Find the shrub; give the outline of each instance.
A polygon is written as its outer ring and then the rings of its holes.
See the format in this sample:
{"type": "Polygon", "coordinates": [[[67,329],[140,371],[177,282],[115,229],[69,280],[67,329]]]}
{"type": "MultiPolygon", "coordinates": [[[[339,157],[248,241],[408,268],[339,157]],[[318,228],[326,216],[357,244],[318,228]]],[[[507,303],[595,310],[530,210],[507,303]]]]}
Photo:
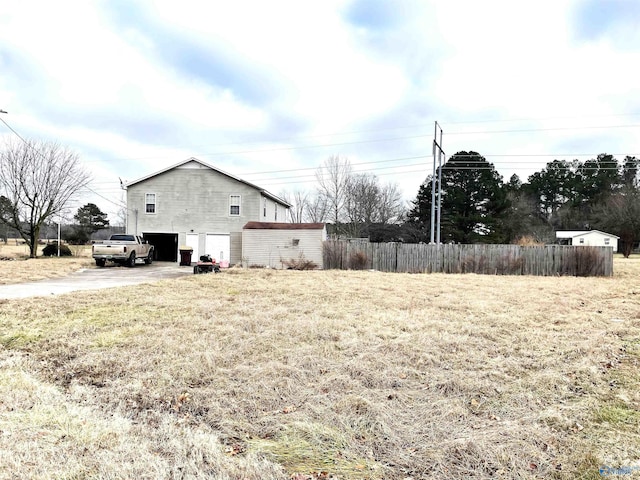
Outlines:
{"type": "Polygon", "coordinates": [[[528,235],[530,236],[522,236],[515,240],[514,244],[521,246],[543,246],[545,242],[541,242],[537,240],[532,236],[528,235]]]}
{"type": "MultiPolygon", "coordinates": [[[[57,256],[58,252],[58,243],[54,241],[54,242],[49,243],[44,247],[42,252],[43,256],[47,256],[48,257],[53,256],[57,256]]],[[[60,256],[72,256],[72,253],[69,247],[65,244],[60,244],[60,256]]]]}
{"type": "Polygon", "coordinates": [[[342,261],[342,246],[339,242],[332,240],[328,240],[323,243],[323,267],[326,269],[339,269],[343,268],[342,261]]]}
{"type": "Polygon", "coordinates": [[[286,260],[280,260],[288,269],[299,270],[313,270],[318,268],[318,265],[314,262],[305,258],[303,253],[300,253],[298,258],[286,260]]]}
{"type": "Polygon", "coordinates": [[[90,239],[90,236],[88,232],[82,229],[78,228],[74,228],[69,233],[68,231],[64,238],[69,244],[76,245],[83,245],[88,243],[90,239]]]}
{"type": "Polygon", "coordinates": [[[349,258],[349,268],[355,270],[364,270],[366,267],[368,262],[368,258],[365,252],[358,251],[352,253],[349,258]]]}

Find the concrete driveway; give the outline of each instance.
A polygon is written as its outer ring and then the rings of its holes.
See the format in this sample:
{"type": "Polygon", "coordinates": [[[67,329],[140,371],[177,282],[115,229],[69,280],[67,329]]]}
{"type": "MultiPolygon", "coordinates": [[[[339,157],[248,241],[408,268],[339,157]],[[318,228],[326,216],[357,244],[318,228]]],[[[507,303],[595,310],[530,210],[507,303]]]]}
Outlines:
{"type": "Polygon", "coordinates": [[[172,262],[155,262],[151,265],[137,265],[133,268],[106,265],[104,268],[93,268],[83,269],[64,277],[33,282],[0,286],[0,299],[10,299],[43,296],[57,295],[75,291],[100,289],[146,283],[194,274],[192,267],[182,267],[172,262]]]}

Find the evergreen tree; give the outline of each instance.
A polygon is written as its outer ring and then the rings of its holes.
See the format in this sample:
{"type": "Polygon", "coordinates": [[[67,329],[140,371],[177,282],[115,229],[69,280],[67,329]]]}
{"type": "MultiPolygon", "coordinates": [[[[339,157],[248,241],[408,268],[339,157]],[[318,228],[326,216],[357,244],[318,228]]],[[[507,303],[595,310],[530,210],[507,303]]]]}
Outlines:
{"type": "MultiPolygon", "coordinates": [[[[461,151],[452,156],[442,167],[441,238],[442,242],[471,243],[500,243],[505,241],[506,232],[503,224],[509,205],[506,189],[494,166],[478,153],[461,151]]],[[[409,215],[410,221],[419,226],[425,234],[429,232],[431,213],[431,198],[432,178],[427,178],[420,188],[412,209],[409,215]]]]}
{"type": "Polygon", "coordinates": [[[107,214],[103,212],[94,203],[89,203],[79,208],[74,216],[76,223],[72,229],[64,233],[63,238],[73,244],[83,244],[87,243],[94,232],[109,227],[109,221],[107,218],[107,214]]]}

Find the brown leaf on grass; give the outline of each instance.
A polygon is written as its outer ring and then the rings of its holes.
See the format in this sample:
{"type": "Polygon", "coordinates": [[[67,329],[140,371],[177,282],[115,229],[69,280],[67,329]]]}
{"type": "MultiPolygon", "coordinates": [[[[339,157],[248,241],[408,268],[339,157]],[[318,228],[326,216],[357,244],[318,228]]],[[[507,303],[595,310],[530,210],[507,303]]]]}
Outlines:
{"type": "Polygon", "coordinates": [[[313,478],[308,475],[303,474],[299,473],[294,473],[290,478],[290,480],[310,480],[313,478]]]}
{"type": "Polygon", "coordinates": [[[225,453],[231,456],[239,455],[240,454],[245,452],[247,448],[243,445],[238,443],[236,443],[225,447],[225,453]]]}
{"type": "Polygon", "coordinates": [[[335,478],[326,471],[321,471],[319,472],[314,472],[310,474],[294,473],[290,478],[290,480],[329,480],[335,478]]]}

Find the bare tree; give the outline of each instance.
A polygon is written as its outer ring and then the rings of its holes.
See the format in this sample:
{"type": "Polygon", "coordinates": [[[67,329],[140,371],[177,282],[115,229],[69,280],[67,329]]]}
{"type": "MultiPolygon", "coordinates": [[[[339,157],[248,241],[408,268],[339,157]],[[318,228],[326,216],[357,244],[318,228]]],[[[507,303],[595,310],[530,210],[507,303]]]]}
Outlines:
{"type": "Polygon", "coordinates": [[[116,213],[116,221],[114,225],[115,226],[120,227],[124,227],[126,226],[127,218],[127,208],[123,206],[118,209],[116,213]]]}
{"type": "Polygon", "coordinates": [[[8,201],[0,218],[0,222],[16,230],[29,246],[31,258],[37,257],[37,248],[40,230],[47,219],[61,212],[69,200],[83,187],[89,182],[90,176],[81,166],[77,155],[56,143],[29,140],[24,142],[7,142],[4,149],[0,153],[0,192],[8,201]]]}
{"type": "Polygon", "coordinates": [[[396,184],[390,183],[382,186],[375,175],[367,173],[351,175],[348,186],[345,204],[345,213],[348,224],[348,233],[353,236],[360,236],[363,230],[374,224],[397,222],[401,219],[404,210],[402,196],[396,184]]]}
{"type": "Polygon", "coordinates": [[[397,184],[395,183],[389,183],[380,187],[380,191],[378,207],[378,216],[377,221],[381,223],[390,223],[399,221],[405,213],[405,208],[402,195],[397,184]]]}
{"type": "Polygon", "coordinates": [[[620,239],[619,251],[623,252],[623,257],[628,258],[632,252],[635,244],[640,238],[640,190],[631,185],[627,185],[608,199],[605,204],[601,205],[598,210],[598,215],[597,226],[618,235],[620,239]]]}
{"type": "Polygon", "coordinates": [[[318,194],[323,197],[329,212],[328,219],[333,222],[336,226],[343,220],[343,208],[345,203],[349,181],[351,174],[351,166],[348,159],[334,155],[328,158],[322,166],[317,170],[316,175],[318,183],[318,194]]]}
{"type": "Polygon", "coordinates": [[[309,195],[308,192],[297,189],[291,193],[284,191],[280,193],[280,197],[288,203],[292,205],[292,207],[289,211],[292,223],[302,223],[305,219],[309,195]]]}
{"type": "Polygon", "coordinates": [[[380,195],[380,189],[377,177],[371,174],[363,173],[351,175],[349,179],[345,203],[345,215],[348,225],[347,229],[349,235],[356,237],[360,236],[362,228],[376,221],[377,221],[377,213],[380,195]]]}
{"type": "Polygon", "coordinates": [[[313,223],[323,223],[327,220],[328,212],[328,206],[326,197],[317,192],[315,195],[310,196],[307,203],[307,207],[305,217],[305,221],[313,223]]]}

